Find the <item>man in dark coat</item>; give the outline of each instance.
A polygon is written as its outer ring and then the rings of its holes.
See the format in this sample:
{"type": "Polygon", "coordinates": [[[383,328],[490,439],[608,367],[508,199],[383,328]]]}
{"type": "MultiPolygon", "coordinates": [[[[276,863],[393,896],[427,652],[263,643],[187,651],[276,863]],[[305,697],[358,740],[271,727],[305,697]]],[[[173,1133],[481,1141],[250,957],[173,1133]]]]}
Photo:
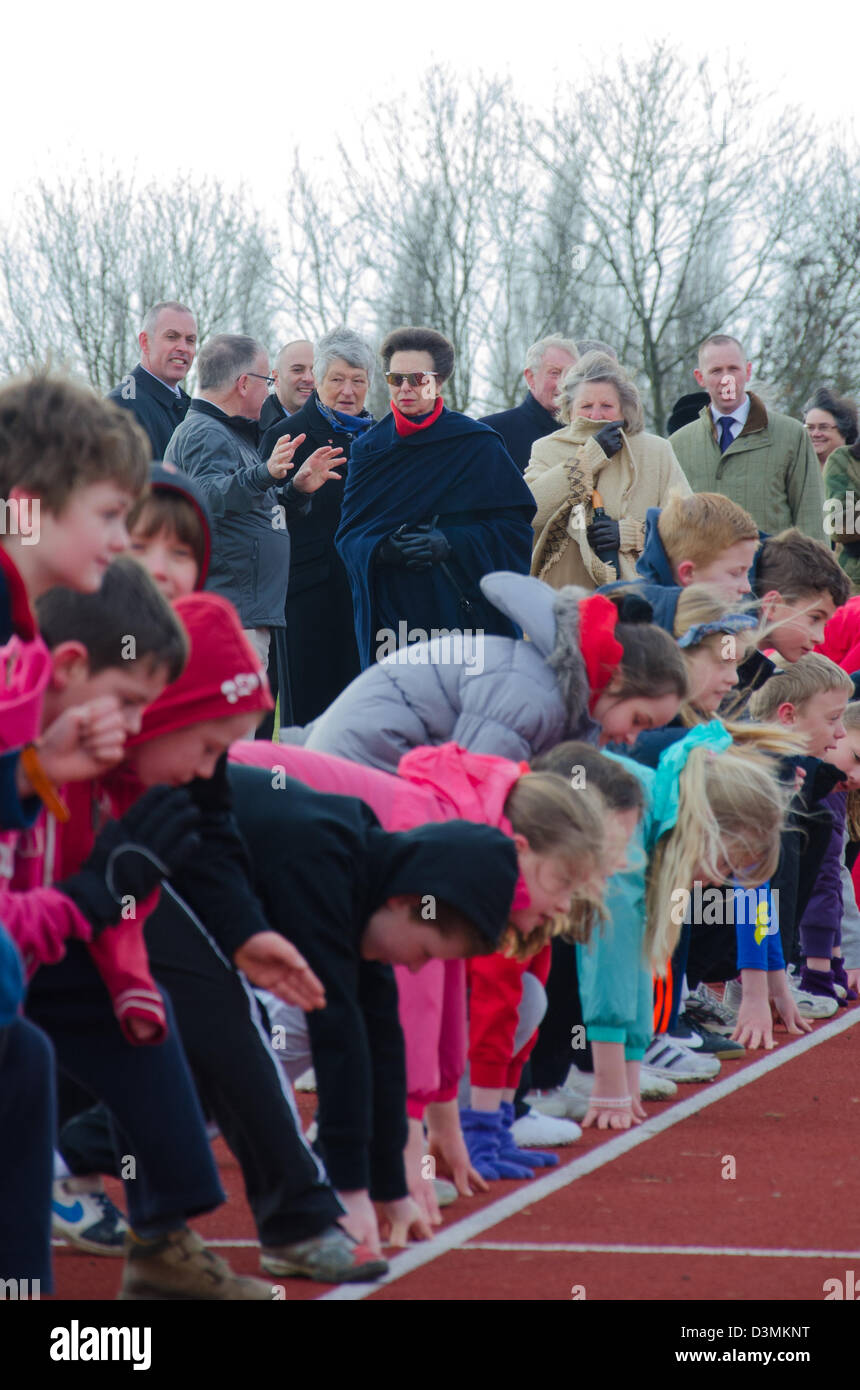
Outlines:
{"type": "Polygon", "coordinates": [[[285,431],[281,428],[289,417],[300,411],[307,402],[314,387],[314,347],[308,340],[296,340],[286,344],[280,351],[272,372],[275,383],[274,391],[267,397],[260,414],[259,425],[261,435],[264,439],[271,428],[278,427],[278,433],[269,443],[269,455],[276,439],[285,431]]]}
{"type": "Polygon", "coordinates": [[[117,405],[132,412],[150,439],[153,459],[161,462],[171,436],[188,411],[191,398],[178,386],[191,368],[197,348],[197,325],[192,311],[176,301],[163,301],[152,306],[146,313],[139,338],[141,361],[107,394],[117,405]]]}
{"type": "MultiPolygon", "coordinates": [[[[332,480],[315,495],[309,513],[289,516],[291,559],[286,605],[286,639],[293,721],[304,726],[324,711],[361,670],[355,636],[352,593],[346,571],[333,543],[340,519],[344,483],[332,480]]],[[[280,438],[306,436],[293,455],[296,469],[319,447],[329,445],[343,449],[346,459],[358,434],[344,426],[333,410],[324,415],[315,389],[304,407],[271,427],[260,442],[260,457],[267,458],[280,438]]],[[[286,702],[282,700],[282,715],[286,714],[286,702]]]]}
{"type": "Polygon", "coordinates": [[[509,454],[522,474],[528,466],[532,445],[536,439],[543,437],[561,428],[555,412],[555,398],[564,374],[578,358],[576,343],[556,334],[538,341],[528,350],[524,375],[529,388],[527,395],[517,408],[482,417],[483,422],[489,425],[501,435],[509,454]]]}

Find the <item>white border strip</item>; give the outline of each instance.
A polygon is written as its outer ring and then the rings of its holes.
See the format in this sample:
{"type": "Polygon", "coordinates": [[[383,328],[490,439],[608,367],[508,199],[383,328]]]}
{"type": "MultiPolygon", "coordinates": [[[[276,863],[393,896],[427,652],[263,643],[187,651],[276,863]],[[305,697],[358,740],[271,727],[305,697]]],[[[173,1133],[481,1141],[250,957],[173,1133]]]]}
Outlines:
{"type": "Polygon", "coordinates": [[[636,1148],[694,1114],[721,1100],[860,1022],[859,1006],[816,1028],[814,1032],[786,1045],[719,1082],[711,1083],[687,1101],[673,1104],[668,1111],[622,1133],[579,1158],[539,1179],[526,1181],[513,1192],[454,1224],[427,1241],[408,1248],[391,1260],[388,1273],[375,1282],[341,1285],[320,1296],[317,1301],[359,1301],[466,1243],[476,1236],[636,1148]]]}
{"type": "Polygon", "coordinates": [[[843,1259],[860,1260],[860,1250],[809,1250],[782,1248],[736,1248],[730,1247],[605,1244],[589,1244],[474,1242],[460,1248],[463,1252],[475,1250],[508,1252],[569,1253],[599,1253],[645,1255],[696,1256],[716,1256],[791,1259],[843,1259]]]}

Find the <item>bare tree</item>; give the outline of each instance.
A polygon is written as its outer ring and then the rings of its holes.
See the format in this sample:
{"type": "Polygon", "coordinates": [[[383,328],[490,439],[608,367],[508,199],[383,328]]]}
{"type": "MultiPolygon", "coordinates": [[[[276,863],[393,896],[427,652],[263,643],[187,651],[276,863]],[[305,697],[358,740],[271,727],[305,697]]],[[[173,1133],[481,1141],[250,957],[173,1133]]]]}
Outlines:
{"type": "Polygon", "coordinates": [[[289,191],[285,203],[287,223],[287,242],[276,271],[275,294],[277,308],[290,322],[296,332],[304,334],[311,341],[340,323],[367,328],[369,284],[363,247],[363,227],[359,216],[345,199],[303,167],[296,150],[289,191]]]}
{"type": "Polygon", "coordinates": [[[840,143],[825,151],[817,160],[815,176],[802,182],[800,194],[804,200],[804,215],[792,238],[780,247],[776,258],[773,293],[768,313],[752,343],[759,372],[775,385],[780,407],[797,414],[817,386],[827,383],[839,392],[857,390],[860,367],[860,150],[840,143]]]}
{"type": "Polygon", "coordinates": [[[219,183],[179,176],[170,185],[137,187],[130,177],[89,173],[80,178],[37,183],[14,227],[5,228],[0,239],[0,364],[11,372],[49,356],[84,373],[97,389],[108,390],[136,360],[138,326],[147,306],[163,298],[179,298],[195,309],[201,339],[217,331],[249,332],[268,342],[274,314],[271,286],[278,243],[251,206],[243,189],[227,190],[219,183]]]}
{"type": "Polygon", "coordinates": [[[345,171],[336,201],[321,192],[298,163],[288,198],[292,235],[290,263],[279,282],[284,304],[309,334],[347,319],[377,340],[401,323],[426,323],[446,334],[454,344],[457,366],[444,394],[453,407],[464,410],[481,401],[489,377],[492,404],[498,403],[500,381],[506,394],[522,370],[522,359],[509,369],[517,354],[506,326],[530,297],[524,280],[542,215],[535,189],[542,176],[520,140],[520,111],[510,83],[479,77],[466,86],[441,67],[425,75],[421,102],[411,119],[404,117],[402,101],[378,108],[365,131],[361,158],[351,160],[344,148],[339,149],[339,166],[345,171]],[[400,132],[393,149],[389,132],[400,132]],[[499,352],[506,363],[498,373],[499,352]]]}
{"type": "Polygon", "coordinates": [[[669,394],[694,359],[696,343],[709,333],[762,312],[776,248],[796,230],[800,212],[793,173],[808,155],[811,137],[796,113],[785,111],[777,126],[751,138],[759,123],[760,98],[741,69],[713,71],[708,59],[690,68],[662,43],[636,64],[619,58],[616,69],[565,95],[532,147],[546,168],[582,199],[593,293],[610,309],[605,319],[593,322],[592,332],[623,342],[626,354],[635,350],[648,391],[647,407],[652,423],[662,428],[669,394]]]}

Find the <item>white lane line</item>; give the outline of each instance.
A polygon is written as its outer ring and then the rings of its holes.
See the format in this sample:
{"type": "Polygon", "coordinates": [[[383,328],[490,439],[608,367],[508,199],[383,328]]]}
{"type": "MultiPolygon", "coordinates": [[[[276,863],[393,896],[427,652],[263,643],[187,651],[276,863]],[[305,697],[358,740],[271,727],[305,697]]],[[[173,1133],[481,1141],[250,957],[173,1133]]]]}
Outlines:
{"type": "Polygon", "coordinates": [[[653,1117],[635,1129],[625,1131],[581,1157],[541,1178],[527,1181],[513,1192],[447,1228],[428,1241],[409,1248],[391,1259],[389,1272],[373,1283],[342,1285],[320,1296],[317,1301],[359,1301],[466,1243],[476,1236],[636,1148],[701,1110],[721,1100],[860,1022],[860,1008],[854,1008],[817,1027],[815,1031],[768,1054],[760,1060],[744,1067],[722,1081],[711,1083],[689,1100],[674,1104],[662,1115],[653,1117]]]}
{"type": "Polygon", "coordinates": [[[564,1253],[607,1253],[614,1254],[696,1256],[716,1256],[791,1259],[843,1259],[860,1260],[860,1250],[811,1250],[782,1248],[738,1248],[714,1246],[675,1246],[608,1244],[588,1244],[475,1242],[461,1247],[460,1253],[474,1250],[511,1252],[564,1253]]]}
{"type": "MultiPolygon", "coordinates": [[[[259,1241],[255,1239],[219,1239],[207,1237],[205,1242],[208,1247],[231,1248],[259,1248],[259,1241]]],[[[52,1238],[51,1244],[56,1247],[75,1250],[77,1254],[94,1253],[84,1251],[75,1247],[72,1242],[56,1238],[52,1238]]]]}

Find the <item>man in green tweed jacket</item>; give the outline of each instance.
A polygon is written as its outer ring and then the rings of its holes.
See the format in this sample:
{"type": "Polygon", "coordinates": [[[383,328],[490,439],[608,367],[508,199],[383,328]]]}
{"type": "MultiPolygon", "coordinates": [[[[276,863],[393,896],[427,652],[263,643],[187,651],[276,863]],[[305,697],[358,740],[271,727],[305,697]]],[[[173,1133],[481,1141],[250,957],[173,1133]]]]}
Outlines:
{"type": "Polygon", "coordinates": [[[760,398],[745,389],[752,370],[739,341],[726,335],[713,335],[701,344],[695,378],[711,399],[695,420],[671,435],[672,448],[694,492],[718,492],[732,499],[752,515],[763,532],[776,533],[794,525],[814,539],[824,540],[824,498],[820,467],[805,428],[791,417],[767,410],[760,398]]]}

